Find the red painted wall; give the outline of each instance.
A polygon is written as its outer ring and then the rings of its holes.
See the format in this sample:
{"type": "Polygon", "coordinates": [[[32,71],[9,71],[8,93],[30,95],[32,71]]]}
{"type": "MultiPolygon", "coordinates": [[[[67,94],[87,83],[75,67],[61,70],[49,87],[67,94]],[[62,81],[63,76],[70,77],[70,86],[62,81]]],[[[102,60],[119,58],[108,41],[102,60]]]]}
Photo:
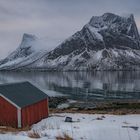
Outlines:
{"type": "Polygon", "coordinates": [[[48,117],[48,99],[44,99],[46,100],[43,100],[39,102],[32,105],[26,107],[22,109],[21,108],[21,113],[22,127],[30,126],[31,125],[38,122],[43,119],[47,117],[48,117]]]}
{"type": "Polygon", "coordinates": [[[0,95],[0,125],[3,126],[3,125],[8,126],[17,127],[17,108],[15,107],[10,103],[2,97],[0,95]]]}

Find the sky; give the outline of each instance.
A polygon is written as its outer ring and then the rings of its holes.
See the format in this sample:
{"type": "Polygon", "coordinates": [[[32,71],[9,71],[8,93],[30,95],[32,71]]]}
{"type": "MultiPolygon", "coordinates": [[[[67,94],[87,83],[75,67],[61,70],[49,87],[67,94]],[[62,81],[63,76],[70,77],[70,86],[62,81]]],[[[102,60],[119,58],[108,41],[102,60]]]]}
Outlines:
{"type": "Polygon", "coordinates": [[[114,13],[120,15],[127,15],[133,13],[135,17],[136,23],[140,33],[140,0],[0,0],[0,59],[5,57],[18,47],[22,39],[24,33],[34,34],[39,38],[45,40],[46,44],[45,49],[50,49],[54,48],[64,40],[79,30],[87,23],[88,23],[91,17],[101,15],[104,13],[109,12],[114,13]]]}

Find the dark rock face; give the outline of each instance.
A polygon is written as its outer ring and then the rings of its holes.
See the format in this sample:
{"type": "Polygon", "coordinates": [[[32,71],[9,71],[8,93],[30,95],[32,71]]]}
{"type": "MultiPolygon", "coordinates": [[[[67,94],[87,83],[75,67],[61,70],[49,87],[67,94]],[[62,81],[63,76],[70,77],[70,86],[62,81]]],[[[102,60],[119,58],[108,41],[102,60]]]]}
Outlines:
{"type": "Polygon", "coordinates": [[[91,18],[90,22],[83,27],[81,31],[79,31],[72,36],[61,44],[55,49],[49,53],[48,54],[45,59],[46,67],[47,68],[53,68],[57,70],[124,70],[139,69],[139,64],[140,56],[139,52],[140,48],[140,38],[135,21],[133,15],[131,15],[128,17],[121,17],[117,15],[110,13],[105,13],[105,14],[99,17],[95,16],[91,18]]]}
{"type": "MultiPolygon", "coordinates": [[[[76,32],[76,33],[66,40],[56,48],[50,52],[47,53],[29,65],[21,67],[15,68],[17,70],[58,70],[62,71],[73,70],[136,70],[140,69],[140,38],[135,21],[133,14],[128,17],[123,17],[110,13],[106,13],[101,16],[93,16],[89,22],[89,23],[84,26],[81,31],[76,32]]],[[[25,56],[26,54],[30,54],[30,48],[26,47],[26,51],[22,50],[25,56]]],[[[0,70],[1,68],[3,66],[0,66],[0,70]]]]}

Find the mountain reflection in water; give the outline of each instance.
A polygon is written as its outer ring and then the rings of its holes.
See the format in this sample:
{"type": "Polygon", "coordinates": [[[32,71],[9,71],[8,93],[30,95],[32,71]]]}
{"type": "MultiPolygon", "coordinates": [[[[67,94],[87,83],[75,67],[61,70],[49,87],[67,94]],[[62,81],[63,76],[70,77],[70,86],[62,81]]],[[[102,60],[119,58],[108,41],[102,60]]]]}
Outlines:
{"type": "Polygon", "coordinates": [[[63,95],[68,95],[70,99],[81,100],[107,100],[114,99],[112,100],[122,99],[120,100],[127,99],[140,99],[140,72],[136,71],[131,72],[127,71],[109,72],[103,71],[105,72],[21,72],[23,73],[17,72],[1,72],[0,75],[0,83],[18,82],[21,81],[28,81],[40,88],[41,90],[45,91],[48,95],[52,96],[63,95]]]}

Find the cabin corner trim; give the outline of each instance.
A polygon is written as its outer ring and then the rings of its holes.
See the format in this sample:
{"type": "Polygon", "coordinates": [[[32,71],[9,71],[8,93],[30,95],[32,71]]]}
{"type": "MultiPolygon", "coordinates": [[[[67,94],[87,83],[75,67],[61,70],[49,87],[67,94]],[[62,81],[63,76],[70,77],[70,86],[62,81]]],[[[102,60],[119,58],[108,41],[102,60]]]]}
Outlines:
{"type": "Polygon", "coordinates": [[[21,122],[21,109],[18,109],[17,112],[18,125],[18,128],[21,128],[22,127],[21,122]]]}
{"type": "Polygon", "coordinates": [[[0,93],[1,98],[2,97],[14,106],[18,109],[20,109],[22,108],[17,105],[12,101],[0,93]]]}

